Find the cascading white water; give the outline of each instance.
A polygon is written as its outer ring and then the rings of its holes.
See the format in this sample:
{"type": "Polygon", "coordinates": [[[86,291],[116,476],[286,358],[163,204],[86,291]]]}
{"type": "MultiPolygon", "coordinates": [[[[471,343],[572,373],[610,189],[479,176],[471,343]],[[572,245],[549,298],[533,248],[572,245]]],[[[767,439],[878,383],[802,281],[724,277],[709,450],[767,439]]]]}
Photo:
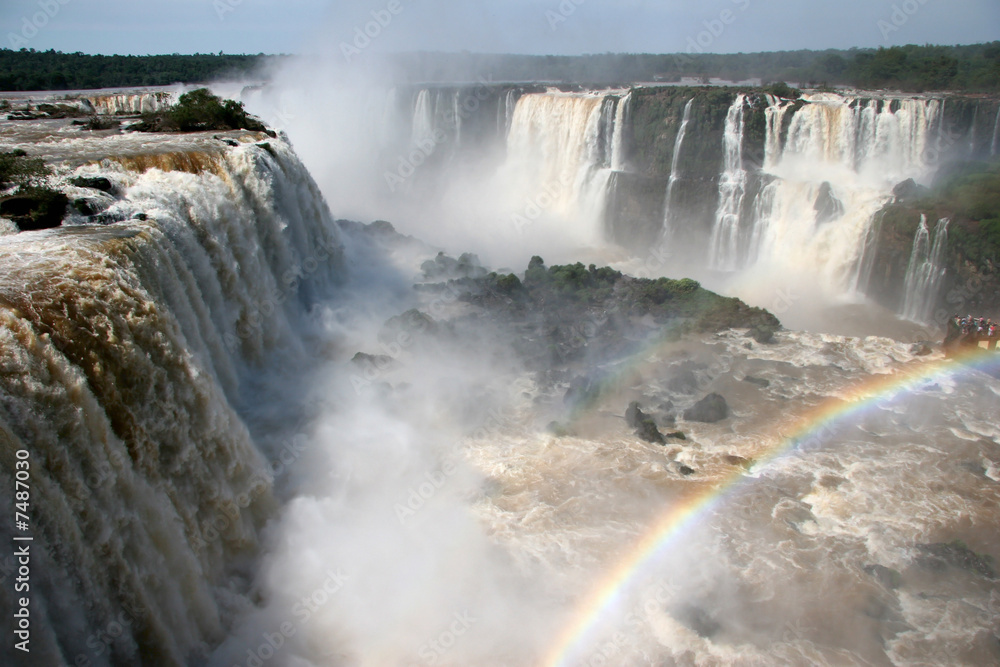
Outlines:
{"type": "Polygon", "coordinates": [[[717,270],[730,271],[739,268],[740,262],[738,245],[740,228],[740,215],[746,190],[747,173],[744,167],[742,148],[744,128],[744,110],[746,102],[746,96],[739,93],[730,108],[725,122],[724,137],[724,163],[719,186],[719,202],[711,238],[709,260],[710,267],[717,270]]]}
{"type": "Polygon", "coordinates": [[[503,170],[514,193],[536,193],[544,189],[551,193],[546,213],[562,220],[570,226],[571,236],[589,243],[599,243],[603,235],[603,217],[610,173],[605,136],[607,130],[606,117],[608,96],[604,94],[573,94],[552,91],[524,95],[518,100],[507,141],[507,160],[503,170]]]}
{"type": "Polygon", "coordinates": [[[105,115],[135,115],[160,111],[174,103],[174,96],[166,92],[155,92],[153,93],[125,93],[93,96],[85,98],[95,113],[105,115]]]}
{"type": "Polygon", "coordinates": [[[663,228],[661,239],[664,243],[669,243],[673,237],[674,231],[671,222],[671,205],[674,187],[680,176],[679,170],[680,156],[689,121],[694,98],[691,98],[685,105],[682,116],[682,120],[675,139],[671,165],[671,169],[664,201],[663,228]]]}
{"type": "Polygon", "coordinates": [[[922,215],[914,240],[904,284],[904,302],[901,313],[906,319],[921,323],[930,322],[946,271],[945,264],[945,255],[947,247],[947,229],[950,221],[946,218],[939,220],[934,231],[933,243],[931,243],[926,217],[922,215]]]}
{"type": "Polygon", "coordinates": [[[435,107],[431,91],[427,89],[421,89],[417,94],[412,115],[411,143],[415,146],[421,146],[427,144],[434,146],[435,118],[435,107]]]}
{"type": "Polygon", "coordinates": [[[767,95],[768,106],[765,110],[765,117],[767,125],[765,147],[764,169],[773,169],[781,155],[782,149],[782,129],[786,113],[792,105],[781,99],[771,95],[767,95]]]}
{"type": "Polygon", "coordinates": [[[999,106],[994,126],[994,131],[991,143],[991,156],[996,156],[1000,150],[1000,108],[999,106]]]}
{"type": "Polygon", "coordinates": [[[624,97],[620,98],[617,102],[613,124],[613,133],[610,162],[612,171],[626,171],[625,154],[625,130],[628,125],[630,119],[629,114],[632,94],[630,90],[624,97]]]}
{"type": "MultiPolygon", "coordinates": [[[[123,194],[106,213],[123,221],[111,226],[88,225],[7,236],[0,239],[0,354],[5,371],[0,376],[0,453],[13,462],[15,449],[28,450],[31,463],[33,550],[31,602],[33,664],[139,664],[152,658],[161,665],[201,663],[210,647],[222,640],[247,591],[234,567],[259,549],[259,531],[274,508],[267,438],[253,441],[237,409],[264,398],[249,390],[247,381],[267,367],[302,358],[301,322],[307,302],[336,285],[340,241],[317,188],[284,141],[271,138],[267,148],[251,144],[207,153],[136,155],[79,168],[74,175],[104,176],[123,194]]],[[[0,609],[12,610],[13,586],[2,587],[0,609]]],[[[109,154],[121,141],[111,138],[91,148],[109,154]]],[[[11,467],[1,475],[12,489],[11,467]]]]}
{"type": "Polygon", "coordinates": [[[927,149],[941,124],[941,102],[922,98],[862,101],[833,94],[803,95],[804,105],[787,122],[790,105],[770,97],[766,117],[765,155],[763,173],[767,180],[756,197],[745,250],[739,250],[728,266],[743,265],[786,281],[791,276],[814,279],[831,298],[853,293],[857,288],[874,216],[892,196],[892,187],[908,178],[924,180],[935,166],[927,162],[927,149]],[[787,137],[782,141],[780,130],[788,122],[787,137]]]}
{"type": "Polygon", "coordinates": [[[462,104],[462,94],[461,90],[455,90],[453,94],[452,105],[452,114],[448,118],[453,118],[454,128],[454,146],[459,148],[462,144],[462,125],[463,121],[462,104]]]}

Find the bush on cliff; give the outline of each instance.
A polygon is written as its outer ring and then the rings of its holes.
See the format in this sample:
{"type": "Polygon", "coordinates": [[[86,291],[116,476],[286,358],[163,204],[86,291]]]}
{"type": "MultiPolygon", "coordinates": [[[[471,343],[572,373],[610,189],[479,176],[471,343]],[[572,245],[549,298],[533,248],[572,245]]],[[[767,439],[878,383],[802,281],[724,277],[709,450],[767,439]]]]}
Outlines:
{"type": "Polygon", "coordinates": [[[247,113],[242,103],[231,100],[224,100],[214,95],[208,89],[202,88],[184,94],[179,98],[178,103],[164,111],[144,115],[141,122],[128,128],[136,131],[157,132],[186,132],[235,130],[266,131],[266,126],[257,119],[247,113]]]}

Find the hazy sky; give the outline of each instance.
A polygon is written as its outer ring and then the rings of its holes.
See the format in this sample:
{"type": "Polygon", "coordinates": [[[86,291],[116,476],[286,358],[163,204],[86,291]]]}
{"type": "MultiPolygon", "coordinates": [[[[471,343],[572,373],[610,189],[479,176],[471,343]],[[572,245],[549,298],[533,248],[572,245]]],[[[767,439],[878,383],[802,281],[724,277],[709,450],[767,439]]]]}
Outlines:
{"type": "Polygon", "coordinates": [[[365,51],[431,50],[552,54],[619,52],[665,53],[700,49],[711,52],[868,47],[915,43],[956,44],[1000,40],[1000,0],[492,0],[157,0],[0,0],[0,44],[5,47],[126,54],[215,52],[240,53],[297,53],[339,49],[342,45],[367,44],[359,32],[377,35],[365,51]]]}

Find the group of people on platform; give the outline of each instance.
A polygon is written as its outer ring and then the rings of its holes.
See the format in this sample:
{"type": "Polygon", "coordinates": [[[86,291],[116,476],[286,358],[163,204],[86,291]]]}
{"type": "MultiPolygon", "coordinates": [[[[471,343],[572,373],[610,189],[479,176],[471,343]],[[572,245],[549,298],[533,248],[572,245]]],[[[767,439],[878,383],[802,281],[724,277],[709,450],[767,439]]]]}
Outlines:
{"type": "Polygon", "coordinates": [[[1000,323],[996,322],[989,318],[979,317],[975,318],[969,315],[963,318],[956,314],[952,318],[950,322],[951,327],[965,336],[973,335],[983,338],[996,338],[1000,333],[1000,323]]]}

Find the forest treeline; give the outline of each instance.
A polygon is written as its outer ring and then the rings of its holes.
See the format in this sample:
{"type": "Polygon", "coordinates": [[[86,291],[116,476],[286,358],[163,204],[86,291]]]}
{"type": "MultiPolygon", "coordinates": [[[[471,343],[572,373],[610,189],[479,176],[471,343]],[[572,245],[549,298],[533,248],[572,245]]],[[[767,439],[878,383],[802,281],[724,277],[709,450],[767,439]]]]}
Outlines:
{"type": "MultiPolygon", "coordinates": [[[[393,69],[405,80],[416,82],[489,80],[495,82],[545,81],[588,84],[676,81],[682,77],[719,78],[734,81],[761,79],[764,83],[784,81],[810,87],[844,85],[862,88],[884,88],[915,92],[933,91],[1000,92],[1000,42],[963,46],[908,46],[872,49],[767,52],[746,54],[601,54],[577,56],[549,56],[425,53],[387,56],[393,69]]],[[[109,56],[25,50],[0,50],[0,90],[63,90],[198,83],[252,76],[269,56],[210,54],[148,56],[109,56]]]]}
{"type": "Polygon", "coordinates": [[[76,90],[104,88],[170,85],[176,83],[201,83],[216,80],[245,78],[254,72],[264,55],[236,55],[212,54],[139,56],[91,55],[79,53],[63,53],[52,50],[46,51],[0,49],[0,90],[9,91],[53,90],[76,90]]]}

